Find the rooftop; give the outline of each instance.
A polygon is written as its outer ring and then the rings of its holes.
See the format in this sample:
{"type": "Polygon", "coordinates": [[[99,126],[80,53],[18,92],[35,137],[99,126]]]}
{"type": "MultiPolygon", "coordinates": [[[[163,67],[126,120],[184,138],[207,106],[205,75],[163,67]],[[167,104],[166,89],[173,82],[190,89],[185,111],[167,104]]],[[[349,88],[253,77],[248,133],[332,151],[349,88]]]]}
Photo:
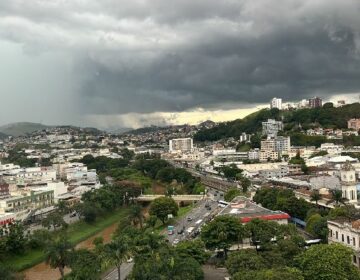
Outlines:
{"type": "Polygon", "coordinates": [[[220,213],[223,215],[234,215],[240,218],[243,223],[249,222],[251,220],[257,218],[266,220],[270,220],[289,219],[290,217],[288,214],[281,211],[274,211],[263,207],[251,201],[247,198],[242,196],[237,196],[239,197],[234,198],[232,202],[220,213]]]}

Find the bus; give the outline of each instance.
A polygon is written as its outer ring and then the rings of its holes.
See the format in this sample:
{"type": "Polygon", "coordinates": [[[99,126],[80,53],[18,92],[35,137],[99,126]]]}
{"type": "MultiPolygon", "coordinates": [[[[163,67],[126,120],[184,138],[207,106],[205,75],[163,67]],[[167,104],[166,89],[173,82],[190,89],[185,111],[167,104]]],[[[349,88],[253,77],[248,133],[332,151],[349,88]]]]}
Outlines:
{"type": "Polygon", "coordinates": [[[196,227],[190,227],[186,230],[188,234],[191,234],[195,228],[196,227]]]}
{"type": "Polygon", "coordinates": [[[229,205],[229,203],[225,201],[221,200],[218,201],[218,206],[224,208],[229,205]]]}
{"type": "Polygon", "coordinates": [[[312,240],[306,240],[305,243],[305,248],[308,248],[313,245],[320,244],[322,240],[320,239],[314,239],[312,240]]]}
{"type": "Polygon", "coordinates": [[[170,225],[167,227],[168,236],[169,235],[175,234],[174,233],[174,226],[170,225]]]}

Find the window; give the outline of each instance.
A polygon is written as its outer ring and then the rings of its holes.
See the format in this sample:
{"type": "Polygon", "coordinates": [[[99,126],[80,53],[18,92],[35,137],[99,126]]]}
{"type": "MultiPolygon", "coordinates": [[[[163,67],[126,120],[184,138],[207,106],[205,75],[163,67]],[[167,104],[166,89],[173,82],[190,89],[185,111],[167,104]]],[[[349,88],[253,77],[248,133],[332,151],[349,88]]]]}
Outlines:
{"type": "Polygon", "coordinates": [[[338,232],[336,230],[336,239],[338,239],[338,232]]]}
{"type": "Polygon", "coordinates": [[[357,262],[357,258],[356,255],[353,255],[353,261],[356,265],[357,262]]]}
{"type": "Polygon", "coordinates": [[[353,236],[353,246],[356,246],[355,238],[353,236]]]}
{"type": "Polygon", "coordinates": [[[351,237],[347,236],[347,244],[350,244],[350,238],[351,237]]]}
{"type": "Polygon", "coordinates": [[[344,242],[344,234],[342,234],[342,242],[344,242]]]}

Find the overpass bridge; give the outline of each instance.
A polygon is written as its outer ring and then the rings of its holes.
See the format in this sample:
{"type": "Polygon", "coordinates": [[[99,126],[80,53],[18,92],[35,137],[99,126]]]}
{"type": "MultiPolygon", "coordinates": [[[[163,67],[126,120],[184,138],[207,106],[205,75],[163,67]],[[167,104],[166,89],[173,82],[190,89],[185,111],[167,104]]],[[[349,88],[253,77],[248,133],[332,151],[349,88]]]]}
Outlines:
{"type": "MultiPolygon", "coordinates": [[[[172,195],[171,198],[172,198],[177,202],[189,202],[198,201],[204,199],[205,195],[172,195]]],[[[145,202],[149,202],[161,197],[165,197],[165,195],[141,195],[135,199],[137,200],[135,201],[145,202]]]]}

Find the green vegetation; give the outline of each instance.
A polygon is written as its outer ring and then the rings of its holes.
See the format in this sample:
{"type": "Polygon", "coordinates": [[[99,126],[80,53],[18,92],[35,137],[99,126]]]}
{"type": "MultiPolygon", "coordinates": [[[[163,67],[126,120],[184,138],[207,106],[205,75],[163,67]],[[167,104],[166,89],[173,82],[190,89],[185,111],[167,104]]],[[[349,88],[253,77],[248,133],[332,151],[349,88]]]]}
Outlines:
{"type": "Polygon", "coordinates": [[[224,197],[225,201],[230,202],[236,197],[242,194],[240,190],[238,188],[234,187],[232,188],[231,188],[225,193],[224,197]]]}
{"type": "Polygon", "coordinates": [[[21,122],[17,122],[19,123],[13,123],[6,125],[0,127],[0,132],[1,132],[7,135],[15,136],[15,137],[42,130],[50,127],[39,123],[21,122]]]}
{"type": "Polygon", "coordinates": [[[162,197],[155,199],[151,204],[150,209],[149,211],[150,215],[156,216],[159,220],[160,219],[164,225],[167,220],[169,215],[176,216],[177,216],[179,208],[175,201],[172,198],[168,197],[162,197]]]}
{"type": "Polygon", "coordinates": [[[221,216],[216,218],[202,229],[201,237],[207,249],[222,249],[224,253],[225,265],[232,278],[238,280],[247,280],[258,279],[263,280],[272,279],[321,280],[326,279],[330,280],[341,279],[360,279],[360,272],[352,265],[351,260],[352,250],[340,244],[322,245],[316,245],[305,251],[304,240],[298,233],[294,225],[280,225],[275,222],[255,219],[244,225],[241,224],[238,219],[230,216],[221,216]],[[242,243],[245,238],[250,238],[251,244],[256,245],[256,250],[252,249],[243,249],[236,252],[229,253],[227,258],[227,249],[231,246],[237,244],[242,243]]]}
{"type": "Polygon", "coordinates": [[[316,279],[336,280],[341,279],[345,280],[350,279],[360,279],[360,272],[352,263],[352,257],[353,253],[351,249],[339,244],[332,244],[328,245],[320,245],[314,246],[305,251],[304,253],[297,257],[298,267],[303,273],[304,280],[318,280],[316,279]]]}
{"type": "MultiPolygon", "coordinates": [[[[347,120],[353,118],[360,118],[360,103],[353,103],[340,108],[336,108],[328,106],[322,108],[306,109],[302,109],[291,111],[280,111],[277,109],[263,109],[244,118],[228,122],[221,123],[214,127],[209,129],[202,129],[193,137],[197,141],[214,141],[230,137],[238,138],[242,132],[256,134],[252,140],[252,147],[260,147],[259,134],[261,130],[261,122],[270,118],[278,120],[284,119],[284,135],[290,135],[292,145],[313,146],[319,146],[325,142],[330,142],[323,136],[308,136],[301,133],[301,129],[306,129],[320,126],[326,128],[343,129],[347,128],[347,120]],[[298,125],[301,124],[301,128],[298,125]]],[[[360,145],[360,136],[344,136],[342,143],[346,146],[355,145],[360,145]]]]}
{"type": "MultiPolygon", "coordinates": [[[[128,209],[120,209],[110,213],[103,215],[101,221],[100,219],[93,223],[89,224],[83,221],[69,225],[66,230],[68,234],[71,244],[75,245],[83,241],[96,234],[115,223],[120,222],[127,220],[129,214],[128,209]]],[[[21,254],[10,254],[3,258],[4,263],[12,267],[15,271],[20,271],[33,266],[45,260],[45,255],[43,251],[45,244],[42,244],[34,248],[30,246],[30,242],[27,249],[21,254]]],[[[50,234],[56,236],[60,233],[58,232],[54,232],[50,234]]],[[[41,241],[46,241],[43,237],[41,241]]],[[[50,239],[50,236],[46,237],[50,239]]],[[[22,233],[25,235],[25,232],[22,233]]]]}
{"type": "Polygon", "coordinates": [[[280,210],[285,212],[289,214],[290,216],[298,218],[302,220],[306,219],[308,211],[315,206],[308,202],[303,199],[297,199],[293,191],[288,189],[282,190],[284,189],[272,188],[263,188],[258,190],[255,195],[253,199],[256,203],[260,203],[264,207],[273,210],[280,210]]]}

